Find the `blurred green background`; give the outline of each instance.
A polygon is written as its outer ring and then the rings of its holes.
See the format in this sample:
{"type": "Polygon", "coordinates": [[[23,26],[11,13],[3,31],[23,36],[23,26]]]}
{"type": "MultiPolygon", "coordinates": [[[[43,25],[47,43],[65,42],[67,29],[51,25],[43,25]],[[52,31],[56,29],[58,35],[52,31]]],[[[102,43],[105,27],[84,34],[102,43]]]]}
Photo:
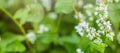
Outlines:
{"type": "MultiPolygon", "coordinates": [[[[89,22],[91,26],[97,28],[95,22],[97,16],[94,16],[94,9],[96,5],[95,2],[95,0],[0,0],[0,53],[77,53],[75,49],[79,48],[86,53],[120,53],[120,42],[119,38],[120,38],[119,34],[120,22],[120,2],[115,2],[115,1],[111,4],[108,5],[109,15],[109,20],[111,21],[113,30],[114,30],[115,34],[114,41],[107,40],[107,44],[109,46],[105,47],[104,45],[96,45],[90,42],[93,42],[88,39],[88,38],[84,36],[82,37],[76,32],[75,27],[80,21],[81,20],[83,19],[89,22]],[[35,34],[35,37],[33,43],[30,42],[26,37],[28,33],[32,33],[31,32],[35,34]],[[76,17],[76,13],[80,13],[79,12],[83,14],[80,14],[81,18],[82,19],[77,19],[76,17]],[[90,7],[84,7],[88,5],[90,7]],[[42,28],[39,27],[42,26],[42,28]],[[90,16],[89,14],[90,12],[90,16]]],[[[30,37],[31,40],[34,37],[30,37]]]]}

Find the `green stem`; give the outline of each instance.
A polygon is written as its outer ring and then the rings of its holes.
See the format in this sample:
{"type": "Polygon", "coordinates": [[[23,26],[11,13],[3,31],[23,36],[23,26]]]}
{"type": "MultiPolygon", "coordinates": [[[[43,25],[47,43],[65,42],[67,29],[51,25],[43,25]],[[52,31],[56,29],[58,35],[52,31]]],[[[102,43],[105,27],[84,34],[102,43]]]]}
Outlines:
{"type": "MultiPolygon", "coordinates": [[[[0,8],[5,14],[9,16],[9,18],[13,20],[13,21],[18,27],[21,31],[24,36],[26,35],[26,33],[24,29],[20,23],[15,19],[14,18],[5,8],[0,7],[0,8]]],[[[30,45],[28,40],[26,38],[26,43],[29,49],[30,49],[30,45]]]]}
{"type": "Polygon", "coordinates": [[[59,32],[60,24],[60,23],[62,19],[62,14],[60,14],[58,20],[58,21],[57,25],[58,23],[57,28],[57,34],[59,32]]]}
{"type": "Polygon", "coordinates": [[[20,23],[15,19],[13,17],[6,9],[2,8],[0,8],[5,14],[9,16],[9,18],[13,20],[13,21],[19,28],[23,34],[24,35],[26,35],[24,28],[23,28],[21,24],[20,26],[20,23]]]}

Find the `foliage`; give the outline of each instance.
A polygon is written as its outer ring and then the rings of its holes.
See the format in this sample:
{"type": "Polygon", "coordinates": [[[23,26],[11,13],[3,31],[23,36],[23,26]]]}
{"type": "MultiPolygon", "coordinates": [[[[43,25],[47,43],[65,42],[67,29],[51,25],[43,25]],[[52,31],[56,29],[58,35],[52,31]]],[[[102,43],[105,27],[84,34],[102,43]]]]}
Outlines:
{"type": "MultiPolygon", "coordinates": [[[[99,24],[95,22],[98,20],[100,16],[97,14],[104,14],[103,12],[99,10],[97,12],[99,13],[96,13],[96,7],[99,6],[94,0],[89,1],[89,0],[46,0],[0,0],[0,53],[75,53],[79,52],[83,53],[120,53],[120,45],[118,41],[120,41],[120,37],[119,32],[120,24],[119,26],[120,21],[119,16],[120,18],[120,1],[118,0],[109,0],[114,2],[110,3],[108,3],[106,2],[105,5],[108,5],[108,18],[104,20],[107,21],[111,21],[108,23],[111,23],[111,27],[114,33],[113,41],[110,40],[113,38],[109,37],[110,38],[106,37],[109,32],[108,29],[102,29],[108,32],[102,34],[101,32],[98,36],[92,37],[94,38],[90,40],[88,36],[89,32],[84,28],[88,25],[86,23],[81,25],[85,25],[82,30],[83,33],[79,33],[80,29],[81,30],[80,26],[77,29],[79,30],[77,31],[75,26],[79,23],[81,23],[84,21],[88,23],[90,27],[88,27],[90,31],[91,30],[95,27],[96,31],[100,29],[99,24]],[[95,41],[98,40],[99,40],[99,42],[95,41]],[[100,37],[100,41],[99,39],[100,37]]],[[[93,30],[91,34],[93,35],[93,30]]]]}

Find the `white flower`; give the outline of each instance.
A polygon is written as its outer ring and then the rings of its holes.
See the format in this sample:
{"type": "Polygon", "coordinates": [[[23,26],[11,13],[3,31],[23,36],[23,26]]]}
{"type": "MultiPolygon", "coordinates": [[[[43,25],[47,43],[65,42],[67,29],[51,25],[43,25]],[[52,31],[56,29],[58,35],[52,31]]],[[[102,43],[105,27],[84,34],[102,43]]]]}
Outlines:
{"type": "Polygon", "coordinates": [[[85,27],[87,30],[88,26],[88,23],[84,22],[80,22],[77,26],[75,26],[76,31],[82,36],[83,36],[85,27]]]}
{"type": "Polygon", "coordinates": [[[43,5],[48,11],[51,10],[51,0],[41,0],[41,1],[43,5]]]}
{"type": "Polygon", "coordinates": [[[88,33],[87,37],[91,40],[94,38],[92,34],[88,33]]]}
{"type": "Polygon", "coordinates": [[[76,16],[73,16],[77,19],[81,19],[82,22],[85,18],[85,16],[80,12],[74,15],[76,16]]]}
{"type": "Polygon", "coordinates": [[[83,8],[86,8],[84,9],[88,8],[92,8],[93,6],[93,5],[89,3],[90,4],[86,4],[83,8]]]}
{"type": "Polygon", "coordinates": [[[77,0],[79,1],[73,4],[78,7],[82,7],[84,2],[82,1],[84,0],[77,0]]]}
{"type": "Polygon", "coordinates": [[[83,50],[82,52],[80,48],[79,48],[75,50],[77,51],[75,52],[80,53],[84,53],[83,50]]]}
{"type": "Polygon", "coordinates": [[[38,33],[40,33],[41,35],[41,33],[49,31],[49,28],[42,24],[41,24],[38,29],[38,33]]]}
{"type": "MultiPolygon", "coordinates": [[[[114,33],[113,33],[110,21],[107,21],[108,15],[108,5],[106,4],[105,3],[103,0],[96,0],[98,5],[96,8],[97,13],[98,11],[99,17],[98,21],[97,19],[96,22],[98,25],[100,29],[101,30],[96,31],[99,33],[103,35],[106,35],[106,37],[110,39],[111,40],[113,40],[114,33]],[[98,9],[99,10],[97,10],[97,9],[98,9]],[[107,31],[107,34],[106,33],[107,31]]],[[[107,2],[112,2],[112,0],[107,0],[107,2]]]]}
{"type": "Polygon", "coordinates": [[[52,12],[50,13],[49,14],[50,18],[54,20],[57,19],[58,15],[57,17],[57,13],[53,12],[52,12]]]}
{"type": "Polygon", "coordinates": [[[28,40],[29,42],[30,40],[30,43],[34,44],[34,43],[36,39],[36,34],[35,36],[34,32],[30,32],[28,33],[27,33],[26,37],[28,40]]]}
{"type": "Polygon", "coordinates": [[[91,28],[90,26],[88,33],[87,31],[88,35],[86,36],[91,40],[95,37],[96,33],[96,29],[95,28],[91,28]]]}
{"type": "Polygon", "coordinates": [[[98,15],[98,12],[94,12],[94,15],[98,15]]]}
{"type": "Polygon", "coordinates": [[[106,37],[108,37],[112,42],[113,40],[113,38],[114,34],[115,33],[111,32],[107,34],[106,33],[106,37]]]}
{"type": "Polygon", "coordinates": [[[81,21],[78,25],[78,26],[75,27],[76,31],[82,36],[83,36],[85,31],[86,32],[88,33],[87,36],[91,41],[95,36],[96,34],[96,29],[88,26],[90,25],[86,22],[84,20],[82,23],[81,21]]]}
{"type": "Polygon", "coordinates": [[[90,16],[93,14],[88,10],[86,10],[87,15],[90,16]]]}

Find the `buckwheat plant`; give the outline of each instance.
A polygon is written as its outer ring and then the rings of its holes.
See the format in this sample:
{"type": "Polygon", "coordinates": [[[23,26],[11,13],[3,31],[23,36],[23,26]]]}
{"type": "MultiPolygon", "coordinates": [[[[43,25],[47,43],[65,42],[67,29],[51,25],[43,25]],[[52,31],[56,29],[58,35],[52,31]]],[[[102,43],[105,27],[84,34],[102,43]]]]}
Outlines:
{"type": "Polygon", "coordinates": [[[108,15],[109,17],[108,12],[108,5],[106,4],[114,2],[111,0],[96,0],[96,4],[95,13],[94,13],[96,17],[98,17],[97,21],[96,19],[96,24],[98,25],[98,29],[94,28],[95,27],[91,27],[90,28],[89,23],[88,24],[85,20],[80,22],[75,28],[79,35],[84,36],[85,34],[84,35],[85,31],[87,33],[87,37],[92,41],[97,44],[104,43],[105,42],[103,38],[101,37],[105,37],[105,39],[108,39],[113,41],[114,32],[113,32],[110,21],[108,19],[108,15]]]}

